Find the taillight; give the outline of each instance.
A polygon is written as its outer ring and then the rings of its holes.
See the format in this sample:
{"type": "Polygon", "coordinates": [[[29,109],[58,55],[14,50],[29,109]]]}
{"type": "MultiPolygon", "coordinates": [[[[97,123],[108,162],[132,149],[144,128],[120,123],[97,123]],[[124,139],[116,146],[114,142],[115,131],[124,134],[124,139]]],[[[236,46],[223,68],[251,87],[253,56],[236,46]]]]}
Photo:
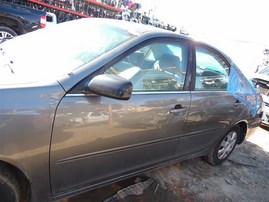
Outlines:
{"type": "Polygon", "coordinates": [[[46,16],[41,16],[40,21],[40,25],[42,28],[46,27],[46,16]]]}

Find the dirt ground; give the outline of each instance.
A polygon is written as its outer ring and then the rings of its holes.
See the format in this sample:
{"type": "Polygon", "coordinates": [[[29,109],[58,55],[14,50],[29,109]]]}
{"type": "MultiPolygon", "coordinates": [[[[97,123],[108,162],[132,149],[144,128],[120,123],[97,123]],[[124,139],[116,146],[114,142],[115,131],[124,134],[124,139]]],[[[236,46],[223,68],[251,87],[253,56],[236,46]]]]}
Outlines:
{"type": "Polygon", "coordinates": [[[265,127],[261,127],[256,133],[241,145],[237,146],[232,154],[226,162],[219,166],[214,167],[208,164],[199,158],[188,160],[173,164],[168,166],[153,170],[137,177],[122,181],[109,186],[98,189],[64,200],[66,202],[90,202],[94,201],[99,202],[112,202],[116,201],[135,202],[170,202],[188,202],[197,201],[201,202],[228,201],[246,201],[269,202],[269,129],[265,127]]]}

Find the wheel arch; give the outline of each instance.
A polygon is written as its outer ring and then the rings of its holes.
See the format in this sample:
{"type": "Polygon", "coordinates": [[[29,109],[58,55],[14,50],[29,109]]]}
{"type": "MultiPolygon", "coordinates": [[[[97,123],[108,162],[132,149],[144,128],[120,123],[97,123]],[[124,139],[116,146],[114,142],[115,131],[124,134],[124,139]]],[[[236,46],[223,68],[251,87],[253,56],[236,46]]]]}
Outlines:
{"type": "Polygon", "coordinates": [[[11,29],[18,35],[23,34],[23,30],[21,28],[21,22],[15,19],[2,16],[0,16],[2,19],[0,21],[0,26],[5,26],[11,29]]]}
{"type": "Polygon", "coordinates": [[[248,127],[246,122],[240,122],[236,124],[240,127],[240,132],[241,130],[240,136],[237,142],[237,144],[241,144],[244,140],[246,136],[247,130],[248,127]]]}
{"type": "Polygon", "coordinates": [[[0,160],[0,167],[5,169],[9,171],[15,178],[19,184],[21,192],[23,196],[24,201],[29,201],[31,194],[31,187],[29,179],[26,176],[20,169],[13,165],[7,162],[0,160]]]}

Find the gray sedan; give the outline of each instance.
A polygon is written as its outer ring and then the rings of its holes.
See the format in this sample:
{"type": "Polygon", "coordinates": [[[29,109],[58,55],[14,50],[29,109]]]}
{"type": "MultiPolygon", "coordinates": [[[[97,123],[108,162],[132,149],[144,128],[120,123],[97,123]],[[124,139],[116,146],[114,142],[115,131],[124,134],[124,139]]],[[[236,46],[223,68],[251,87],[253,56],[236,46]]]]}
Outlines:
{"type": "Polygon", "coordinates": [[[236,145],[241,143],[261,122],[261,101],[259,95],[244,76],[239,73],[234,79],[230,76],[239,70],[226,55],[213,47],[204,43],[196,42],[187,37],[157,28],[133,23],[106,19],[82,19],[61,24],[20,36],[0,44],[0,197],[5,201],[45,201],[56,200],[92,189],[180,160],[202,156],[212,165],[218,165],[228,158],[236,145]],[[243,86],[233,85],[237,83],[243,86]]]}

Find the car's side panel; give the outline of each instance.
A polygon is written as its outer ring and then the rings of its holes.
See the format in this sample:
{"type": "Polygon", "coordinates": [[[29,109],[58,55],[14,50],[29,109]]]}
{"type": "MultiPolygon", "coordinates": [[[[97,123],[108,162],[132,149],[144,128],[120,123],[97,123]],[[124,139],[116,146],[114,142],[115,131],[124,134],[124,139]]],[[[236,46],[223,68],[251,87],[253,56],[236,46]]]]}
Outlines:
{"type": "Polygon", "coordinates": [[[0,91],[0,115],[1,113],[0,122],[0,161],[3,163],[8,163],[19,169],[26,177],[31,185],[31,193],[32,201],[48,201],[51,194],[50,187],[49,170],[48,166],[49,162],[49,153],[51,132],[55,110],[60,100],[64,95],[63,89],[56,82],[55,84],[41,87],[33,86],[16,87],[11,85],[6,89],[2,87],[0,91]]]}
{"type": "Polygon", "coordinates": [[[145,168],[151,166],[171,160],[177,147],[177,143],[176,139],[181,136],[190,103],[190,96],[189,92],[171,92],[169,93],[154,93],[148,94],[138,93],[134,93],[129,101],[121,101],[102,97],[78,95],[66,96],[59,105],[55,121],[51,149],[51,169],[52,189],[54,194],[58,194],[80,188],[104,183],[109,180],[135,172],[145,168]],[[168,111],[174,108],[178,103],[187,108],[184,112],[173,114],[168,111]],[[91,117],[92,112],[101,115],[97,118],[91,117]]]}

